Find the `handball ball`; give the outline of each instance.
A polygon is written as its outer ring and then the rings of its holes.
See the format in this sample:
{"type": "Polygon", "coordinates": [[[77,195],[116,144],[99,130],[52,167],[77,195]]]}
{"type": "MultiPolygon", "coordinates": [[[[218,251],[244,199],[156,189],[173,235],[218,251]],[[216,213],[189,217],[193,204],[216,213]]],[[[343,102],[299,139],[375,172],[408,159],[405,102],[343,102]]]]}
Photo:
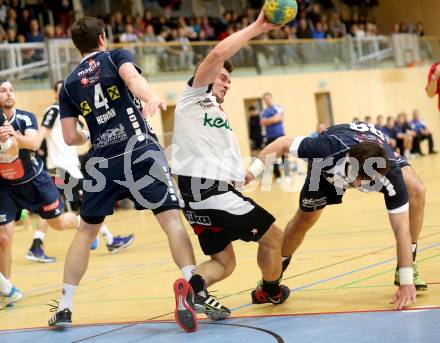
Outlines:
{"type": "Polygon", "coordinates": [[[294,19],[297,13],[298,8],[297,4],[295,0],[266,0],[263,9],[266,17],[269,22],[273,24],[282,25],[286,24],[294,19]]]}

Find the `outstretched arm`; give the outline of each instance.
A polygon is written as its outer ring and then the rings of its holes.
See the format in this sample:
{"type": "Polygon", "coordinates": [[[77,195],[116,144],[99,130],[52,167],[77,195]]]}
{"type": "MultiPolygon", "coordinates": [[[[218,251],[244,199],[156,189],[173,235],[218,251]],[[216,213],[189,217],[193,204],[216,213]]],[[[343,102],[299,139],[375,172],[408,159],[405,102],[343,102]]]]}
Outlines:
{"type": "Polygon", "coordinates": [[[261,34],[267,31],[277,29],[281,26],[269,23],[266,19],[263,11],[262,10],[256,21],[243,29],[229,36],[215,46],[198,68],[194,78],[193,87],[197,88],[206,86],[212,83],[220,73],[223,66],[223,63],[237,53],[248,41],[261,34]]]}
{"type": "Polygon", "coordinates": [[[411,239],[409,225],[409,212],[407,211],[400,213],[390,213],[389,218],[396,240],[397,255],[398,267],[399,267],[400,285],[396,293],[392,302],[395,306],[394,308],[399,310],[410,305],[416,301],[416,291],[413,282],[413,274],[411,246],[411,239]]]}

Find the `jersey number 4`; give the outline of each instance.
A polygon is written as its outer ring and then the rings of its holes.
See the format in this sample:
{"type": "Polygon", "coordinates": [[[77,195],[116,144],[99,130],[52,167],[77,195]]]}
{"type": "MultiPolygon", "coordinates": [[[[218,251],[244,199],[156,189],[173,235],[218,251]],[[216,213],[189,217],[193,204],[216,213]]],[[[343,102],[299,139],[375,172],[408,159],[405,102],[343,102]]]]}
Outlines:
{"type": "Polygon", "coordinates": [[[104,95],[102,88],[100,83],[99,83],[95,85],[94,90],[95,88],[94,101],[94,105],[96,109],[102,108],[103,106],[107,110],[109,109],[108,100],[104,95]]]}

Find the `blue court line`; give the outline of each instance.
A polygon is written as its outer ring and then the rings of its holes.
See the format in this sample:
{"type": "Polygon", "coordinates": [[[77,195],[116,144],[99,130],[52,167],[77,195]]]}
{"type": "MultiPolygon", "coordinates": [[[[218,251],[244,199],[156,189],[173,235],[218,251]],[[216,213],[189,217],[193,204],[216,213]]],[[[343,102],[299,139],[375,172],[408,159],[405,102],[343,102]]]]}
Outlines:
{"type": "MultiPolygon", "coordinates": [[[[291,289],[291,291],[298,291],[315,286],[316,285],[324,283],[344,277],[355,273],[373,268],[377,266],[385,264],[390,262],[396,260],[396,257],[394,257],[374,264],[368,265],[364,267],[360,268],[328,278],[317,281],[306,285],[301,287],[291,289]]],[[[235,311],[254,305],[251,303],[247,303],[249,304],[242,305],[231,309],[231,311],[235,311]]],[[[440,246],[440,242],[432,245],[417,251],[419,252],[431,249],[440,246]]]]}

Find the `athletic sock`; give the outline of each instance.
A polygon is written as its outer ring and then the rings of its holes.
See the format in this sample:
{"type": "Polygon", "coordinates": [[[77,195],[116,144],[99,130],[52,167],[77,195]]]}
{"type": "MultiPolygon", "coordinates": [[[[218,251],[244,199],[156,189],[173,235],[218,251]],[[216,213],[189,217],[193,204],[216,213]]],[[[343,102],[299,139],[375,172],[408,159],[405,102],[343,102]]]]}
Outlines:
{"type": "Polygon", "coordinates": [[[280,285],[279,281],[278,280],[274,281],[267,281],[263,279],[263,283],[262,287],[263,291],[267,292],[269,295],[273,295],[277,293],[279,291],[280,285]]]}
{"type": "Polygon", "coordinates": [[[0,292],[6,295],[10,293],[13,287],[12,283],[7,279],[4,277],[2,273],[0,273],[0,292]]]}
{"type": "Polygon", "coordinates": [[[103,224],[100,229],[100,233],[102,234],[106,241],[107,246],[108,245],[112,245],[113,243],[113,236],[111,232],[109,231],[108,227],[104,224],[103,224]]]}
{"type": "Polygon", "coordinates": [[[66,284],[64,284],[63,287],[62,294],[58,307],[58,311],[61,311],[67,308],[71,311],[72,309],[73,298],[76,291],[77,286],[66,284]]]}
{"type": "Polygon", "coordinates": [[[293,256],[282,256],[282,272],[283,274],[288,267],[291,261],[292,257],[293,256]]]}
{"type": "Polygon", "coordinates": [[[189,283],[191,286],[195,294],[197,294],[206,297],[206,295],[207,295],[205,290],[206,288],[206,284],[203,278],[198,274],[194,274],[189,281],[189,283]]]}
{"type": "Polygon", "coordinates": [[[44,241],[45,235],[45,233],[41,231],[37,230],[34,233],[34,240],[37,239],[42,240],[40,241],[44,241]]]}
{"type": "Polygon", "coordinates": [[[184,277],[188,282],[195,273],[196,267],[195,265],[194,265],[189,265],[182,268],[181,267],[181,271],[184,277]]]}
{"type": "Polygon", "coordinates": [[[413,260],[415,263],[417,253],[417,249],[418,245],[416,241],[415,244],[413,241],[412,246],[413,260]]]}

